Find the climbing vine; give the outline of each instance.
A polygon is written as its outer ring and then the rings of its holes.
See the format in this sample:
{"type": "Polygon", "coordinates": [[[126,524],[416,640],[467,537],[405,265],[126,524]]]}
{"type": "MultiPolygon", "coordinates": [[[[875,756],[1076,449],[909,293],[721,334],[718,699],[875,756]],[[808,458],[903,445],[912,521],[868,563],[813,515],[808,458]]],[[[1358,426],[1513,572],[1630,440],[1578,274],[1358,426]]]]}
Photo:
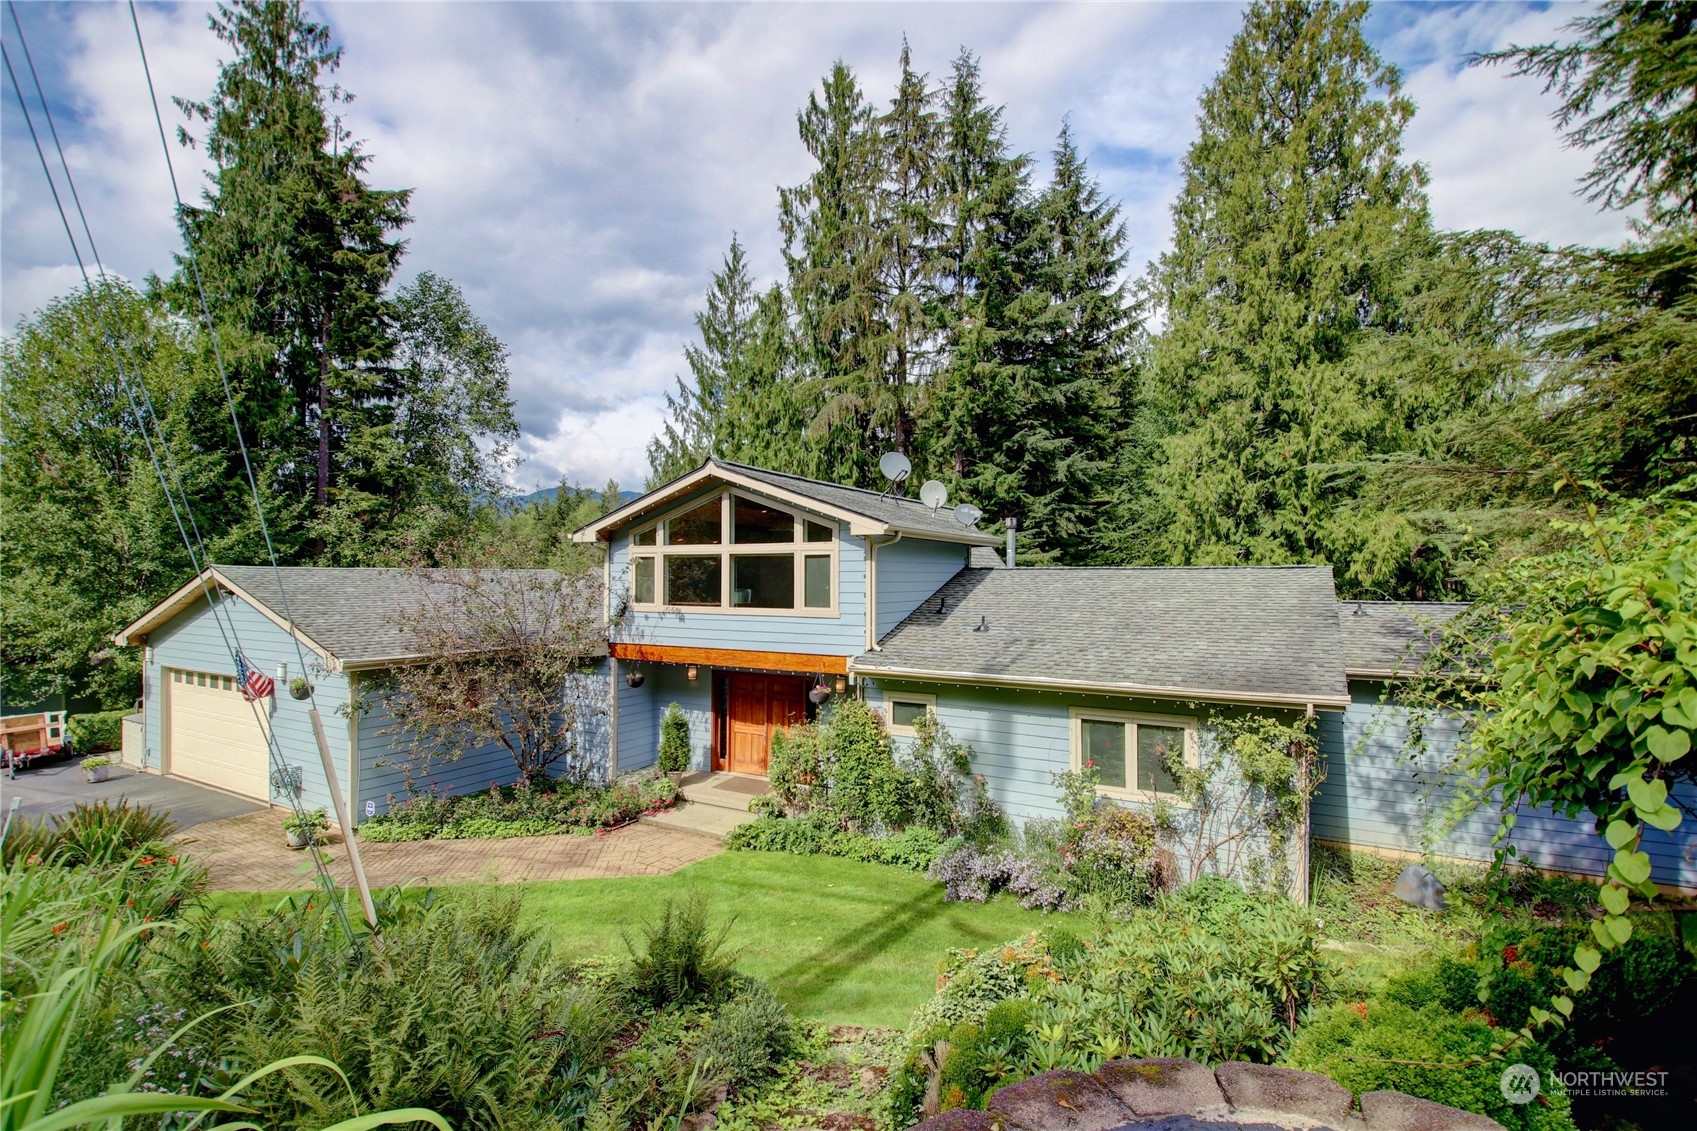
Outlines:
{"type": "MultiPolygon", "coordinates": [[[[1632,899],[1655,899],[1650,857],[1642,843],[1646,827],[1670,832],[1681,826],[1685,813],[1669,788],[1697,777],[1697,760],[1690,757],[1697,720],[1697,505],[1691,498],[1697,479],[1680,486],[1647,499],[1588,506],[1583,521],[1555,525],[1566,548],[1505,566],[1484,581],[1484,595],[1467,614],[1448,625],[1409,692],[1408,700],[1429,710],[1447,710],[1472,720],[1456,766],[1468,788],[1468,803],[1477,806],[1500,798],[1501,820],[1496,838],[1499,865],[1517,853],[1509,841],[1521,807],[1549,806],[1571,818],[1589,810],[1614,854],[1597,896],[1604,911],[1560,975],[1569,993],[1584,991],[1603,954],[1630,940],[1632,899]]],[[[1558,993],[1547,1009],[1533,1008],[1529,1029],[1563,1022],[1574,1010],[1571,996],[1558,993]]]]}

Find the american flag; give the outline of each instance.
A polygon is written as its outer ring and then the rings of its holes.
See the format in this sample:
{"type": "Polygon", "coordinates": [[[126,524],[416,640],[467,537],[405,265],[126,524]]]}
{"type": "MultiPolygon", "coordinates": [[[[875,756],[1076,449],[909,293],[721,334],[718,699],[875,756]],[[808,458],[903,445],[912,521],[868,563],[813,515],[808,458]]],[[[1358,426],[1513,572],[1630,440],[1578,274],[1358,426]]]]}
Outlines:
{"type": "Polygon", "coordinates": [[[234,654],[237,670],[237,682],[245,699],[251,702],[269,697],[273,694],[275,686],[274,680],[252,665],[239,651],[234,654]]]}

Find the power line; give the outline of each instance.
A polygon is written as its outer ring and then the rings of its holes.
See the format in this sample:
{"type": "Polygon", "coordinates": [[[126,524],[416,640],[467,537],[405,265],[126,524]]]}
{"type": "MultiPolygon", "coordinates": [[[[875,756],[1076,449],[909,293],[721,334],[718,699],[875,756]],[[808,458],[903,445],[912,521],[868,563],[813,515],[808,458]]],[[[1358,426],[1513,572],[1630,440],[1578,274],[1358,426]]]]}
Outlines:
{"type": "MultiPolygon", "coordinates": [[[[304,674],[308,669],[275,550],[221,352],[217,331],[198,264],[198,254],[179,190],[134,0],[128,4],[141,62],[176,207],[176,213],[190,267],[241,458],[278,591],[283,616],[304,674]]],[[[309,717],[326,779],[326,784],[335,809],[365,917],[369,925],[376,928],[376,915],[353,826],[326,738],[312,680],[307,681],[309,717]]]]}
{"type": "MultiPolygon", "coordinates": [[[[200,565],[205,553],[205,545],[173,463],[173,476],[182,495],[181,511],[149,434],[147,421],[114,343],[121,340],[112,330],[104,300],[110,296],[109,281],[99,260],[92,233],[75,187],[74,180],[52,120],[51,112],[27,46],[27,41],[14,2],[8,0],[7,6],[17,29],[27,66],[42,106],[43,117],[49,129],[68,189],[74,202],[102,282],[101,292],[97,293],[74,233],[11,58],[0,39],[0,51],[34,147],[48,184],[50,192],[91,302],[100,316],[105,332],[105,344],[146,449],[201,587],[226,648],[241,655],[241,643],[234,619],[227,611],[228,631],[219,616],[219,604],[207,581],[207,570],[200,565]],[[185,512],[195,535],[193,542],[184,524],[185,512]],[[200,543],[201,553],[196,554],[195,541],[200,543]]],[[[287,767],[274,732],[262,716],[257,702],[250,699],[249,704],[265,738],[270,759],[279,771],[287,767]]],[[[313,858],[315,868],[328,892],[335,892],[336,885],[322,854],[314,849],[313,858]]],[[[305,808],[296,794],[285,787],[282,791],[296,816],[305,817],[305,808]]],[[[333,903],[340,923],[351,941],[353,934],[341,900],[334,898],[333,903]]],[[[141,388],[148,413],[152,413],[151,398],[146,396],[145,383],[138,368],[135,375],[135,385],[141,388]]],[[[169,463],[171,453],[155,413],[153,422],[169,463]]],[[[123,349],[135,360],[125,340],[123,349]]],[[[301,647],[295,639],[298,655],[301,647]]]]}

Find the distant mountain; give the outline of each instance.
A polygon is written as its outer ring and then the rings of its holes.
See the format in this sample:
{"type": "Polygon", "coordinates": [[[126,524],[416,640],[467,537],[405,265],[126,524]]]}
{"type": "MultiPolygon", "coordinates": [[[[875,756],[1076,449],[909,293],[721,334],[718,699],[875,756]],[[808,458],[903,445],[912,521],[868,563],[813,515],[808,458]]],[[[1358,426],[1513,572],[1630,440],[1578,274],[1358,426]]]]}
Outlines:
{"type": "MultiPolygon", "coordinates": [[[[508,499],[503,502],[503,507],[509,511],[518,511],[532,503],[550,502],[558,495],[558,486],[539,489],[528,494],[508,499]]],[[[620,490],[619,495],[619,504],[623,505],[639,497],[641,493],[633,490],[620,490]]],[[[598,490],[584,489],[595,495],[601,494],[598,490]]]]}

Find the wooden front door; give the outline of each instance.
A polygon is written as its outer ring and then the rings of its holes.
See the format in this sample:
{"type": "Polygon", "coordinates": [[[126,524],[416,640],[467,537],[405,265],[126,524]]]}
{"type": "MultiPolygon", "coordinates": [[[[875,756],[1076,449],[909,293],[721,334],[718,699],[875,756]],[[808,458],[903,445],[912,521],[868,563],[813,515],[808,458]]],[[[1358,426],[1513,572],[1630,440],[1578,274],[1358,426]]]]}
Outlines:
{"type": "Polygon", "coordinates": [[[800,677],[731,672],[727,678],[726,698],[727,712],[725,768],[731,772],[764,775],[767,769],[771,738],[777,732],[804,721],[806,680],[800,677]]]}

